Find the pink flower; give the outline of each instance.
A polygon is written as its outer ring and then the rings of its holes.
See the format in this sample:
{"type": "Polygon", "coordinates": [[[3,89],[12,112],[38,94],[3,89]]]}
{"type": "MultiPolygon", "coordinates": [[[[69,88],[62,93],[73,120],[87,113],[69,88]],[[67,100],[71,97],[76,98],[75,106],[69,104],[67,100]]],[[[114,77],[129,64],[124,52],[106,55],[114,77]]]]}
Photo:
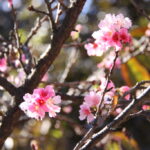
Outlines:
{"type": "MultiPolygon", "coordinates": [[[[119,91],[121,94],[122,95],[126,92],[130,90],[131,89],[127,86],[123,86],[119,88],[119,91]]],[[[130,94],[129,94],[125,96],[126,101],[127,100],[130,100],[130,94]]]]}
{"type": "Polygon", "coordinates": [[[0,61],[0,70],[1,72],[5,72],[7,69],[7,60],[5,58],[1,58],[0,61]]]}
{"type": "Polygon", "coordinates": [[[85,44],[85,49],[87,50],[87,54],[90,56],[102,56],[103,52],[101,49],[100,44],[99,44],[95,42],[93,43],[91,43],[85,44]]]}
{"type": "Polygon", "coordinates": [[[12,7],[13,3],[13,1],[12,0],[8,0],[9,7],[12,7]]]}
{"type": "MultiPolygon", "coordinates": [[[[115,58],[114,53],[111,53],[103,59],[102,62],[100,62],[97,66],[98,68],[102,68],[111,69],[113,64],[114,56],[115,58]]],[[[116,59],[115,66],[115,68],[120,68],[121,64],[121,61],[119,57],[116,59]]]]}
{"type": "Polygon", "coordinates": [[[87,122],[89,123],[93,121],[94,119],[94,115],[92,114],[89,106],[85,104],[82,104],[80,107],[80,112],[79,110],[80,115],[79,118],[81,120],[83,120],[87,118],[87,122]]]}
{"type": "Polygon", "coordinates": [[[119,37],[120,35],[120,41],[123,43],[130,43],[131,41],[131,36],[128,32],[126,28],[121,28],[123,29],[120,29],[119,35],[120,33],[119,37]]]}
{"type": "Polygon", "coordinates": [[[34,90],[33,93],[34,94],[36,94],[41,95],[39,96],[43,99],[49,99],[51,97],[55,96],[55,92],[52,86],[49,85],[44,88],[39,88],[34,90]]]}
{"type": "Polygon", "coordinates": [[[101,21],[100,21],[99,25],[98,25],[100,29],[97,31],[93,32],[93,34],[92,35],[95,40],[94,44],[90,43],[85,45],[85,47],[89,56],[100,56],[106,51],[110,49],[108,48],[113,48],[118,51],[119,49],[120,51],[123,46],[123,44],[127,44],[131,42],[131,36],[128,32],[128,29],[132,26],[131,21],[129,18],[125,17],[121,14],[114,16],[116,15],[107,14],[103,20],[101,21]],[[96,47],[95,45],[96,42],[96,47]]]}
{"type": "Polygon", "coordinates": [[[85,103],[90,107],[97,107],[100,102],[101,98],[101,94],[97,92],[97,93],[93,91],[92,91],[88,93],[84,98],[85,103]]]}
{"type": "Polygon", "coordinates": [[[116,15],[116,16],[113,14],[107,14],[103,20],[98,24],[100,25],[98,25],[101,30],[105,30],[112,29],[118,30],[122,28],[124,28],[129,29],[132,25],[131,21],[128,17],[124,17],[123,14],[116,15]]]}
{"type": "Polygon", "coordinates": [[[114,92],[112,91],[110,91],[106,93],[104,97],[104,104],[112,104],[113,99],[114,95],[114,92]]]}
{"type": "Polygon", "coordinates": [[[50,117],[55,117],[57,112],[58,114],[60,111],[60,106],[59,108],[58,104],[61,103],[61,97],[59,96],[55,96],[55,92],[52,86],[49,85],[44,88],[39,88],[34,90],[33,93],[34,94],[28,94],[30,93],[25,94],[23,98],[24,100],[25,101],[20,104],[20,107],[26,114],[29,117],[37,119],[41,119],[41,120],[45,117],[45,113],[48,113],[50,117]]]}
{"type": "Polygon", "coordinates": [[[145,35],[149,37],[150,37],[150,29],[148,29],[145,31],[145,35]]]}
{"type": "MultiPolygon", "coordinates": [[[[101,80],[100,90],[104,90],[104,89],[106,85],[106,78],[102,77],[101,80]]],[[[115,87],[114,83],[110,80],[107,87],[108,91],[110,89],[113,91],[115,91],[115,87]]]]}
{"type": "Polygon", "coordinates": [[[150,105],[143,105],[142,108],[144,110],[150,110],[150,105]]]}

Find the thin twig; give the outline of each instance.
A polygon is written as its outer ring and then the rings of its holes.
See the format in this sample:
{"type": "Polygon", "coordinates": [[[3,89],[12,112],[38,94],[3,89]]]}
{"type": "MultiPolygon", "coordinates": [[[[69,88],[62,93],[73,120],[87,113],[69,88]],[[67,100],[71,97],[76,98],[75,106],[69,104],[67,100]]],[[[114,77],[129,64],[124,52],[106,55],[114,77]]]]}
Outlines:
{"type": "Polygon", "coordinates": [[[150,21],[150,17],[143,8],[140,7],[134,0],[130,0],[131,2],[138,12],[144,16],[150,21]]]}
{"type": "MultiPolygon", "coordinates": [[[[56,116],[56,119],[67,122],[70,126],[71,127],[72,127],[75,131],[77,127],[80,131],[80,133],[83,132],[84,129],[83,126],[82,126],[79,124],[73,119],[68,117],[69,116],[61,115],[60,114],[56,116]]],[[[79,130],[78,133],[79,135],[79,130]]]]}
{"type": "Polygon", "coordinates": [[[55,21],[56,25],[57,23],[58,25],[59,17],[61,14],[62,13],[61,9],[61,5],[58,1],[57,7],[57,11],[55,21]]]}
{"type": "Polygon", "coordinates": [[[51,24],[52,30],[55,31],[56,29],[56,25],[54,20],[52,11],[51,6],[51,2],[50,4],[48,0],[44,0],[47,6],[49,16],[51,24]]]}
{"type": "Polygon", "coordinates": [[[18,25],[16,17],[16,11],[13,5],[11,5],[12,11],[14,22],[14,33],[15,35],[16,47],[18,51],[19,55],[19,60],[21,65],[23,69],[26,74],[27,76],[28,74],[28,73],[22,60],[22,56],[21,47],[20,39],[18,31],[18,25]]]}
{"type": "Polygon", "coordinates": [[[28,36],[26,41],[25,41],[24,45],[28,45],[29,41],[31,40],[34,35],[36,35],[37,32],[40,27],[41,27],[42,23],[48,19],[47,16],[44,16],[44,17],[40,19],[38,17],[36,25],[32,28],[28,36]]]}
{"type": "Polygon", "coordinates": [[[33,12],[45,15],[49,16],[49,14],[44,11],[43,11],[36,9],[32,6],[32,5],[28,7],[29,12],[30,11],[34,11],[33,12]]]}
{"type": "Polygon", "coordinates": [[[76,61],[78,57],[79,53],[80,52],[75,49],[74,48],[71,52],[67,62],[67,64],[63,73],[62,74],[61,78],[60,79],[60,83],[63,83],[67,77],[70,70],[72,66],[76,61]]]}

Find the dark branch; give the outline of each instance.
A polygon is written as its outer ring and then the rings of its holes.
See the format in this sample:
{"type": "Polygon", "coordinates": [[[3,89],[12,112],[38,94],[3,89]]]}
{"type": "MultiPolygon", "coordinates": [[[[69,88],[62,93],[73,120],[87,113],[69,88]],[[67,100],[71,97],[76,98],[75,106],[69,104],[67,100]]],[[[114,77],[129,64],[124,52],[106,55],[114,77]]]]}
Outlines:
{"type": "Polygon", "coordinates": [[[8,81],[7,82],[7,78],[6,80],[5,78],[0,76],[0,86],[2,86],[10,95],[15,96],[17,92],[17,88],[8,81]]]}
{"type": "Polygon", "coordinates": [[[86,0],[76,0],[78,1],[74,3],[73,7],[69,8],[67,12],[66,13],[65,19],[64,19],[61,27],[54,33],[51,45],[48,48],[46,52],[41,58],[38,62],[38,63],[35,68],[30,75],[29,75],[25,85],[26,88],[34,89],[39,83],[43,76],[54,61],[57,57],[60,52],[61,48],[66,40],[70,35],[70,33],[73,29],[78,16],[81,11],[84,4],[86,0]]]}

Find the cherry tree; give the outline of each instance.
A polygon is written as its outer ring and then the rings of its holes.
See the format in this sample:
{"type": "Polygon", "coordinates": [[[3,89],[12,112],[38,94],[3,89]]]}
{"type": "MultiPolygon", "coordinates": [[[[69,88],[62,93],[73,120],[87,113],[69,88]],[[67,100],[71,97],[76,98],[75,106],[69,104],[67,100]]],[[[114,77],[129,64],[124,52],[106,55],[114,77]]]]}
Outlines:
{"type": "MultiPolygon", "coordinates": [[[[83,8],[87,0],[74,0],[70,1],[56,0],[44,0],[45,9],[44,11],[36,8],[32,5],[28,6],[28,10],[35,13],[39,17],[23,43],[21,40],[22,36],[19,32],[19,22],[16,8],[14,7],[13,0],[7,0],[13,19],[13,29],[10,36],[10,40],[8,41],[2,38],[0,47],[1,51],[0,64],[0,84],[3,95],[10,95],[10,101],[11,105],[6,107],[6,111],[1,111],[0,142],[0,147],[2,148],[5,141],[18,126],[22,122],[26,124],[30,119],[36,120],[38,122],[42,122],[46,118],[57,120],[65,121],[72,125],[78,126],[83,133],[81,138],[74,146],[73,150],[79,150],[92,149],[95,147],[99,147],[102,145],[97,144],[110,133],[122,127],[123,123],[136,116],[143,116],[148,119],[150,111],[149,101],[148,103],[150,92],[150,77],[148,77],[142,81],[138,82],[133,86],[126,84],[120,86],[116,86],[112,78],[112,76],[116,69],[120,69],[122,65],[134,57],[142,53],[148,53],[149,41],[150,33],[149,35],[150,28],[148,27],[144,36],[136,41],[130,32],[134,23],[130,18],[122,14],[114,14],[108,13],[99,22],[96,29],[91,34],[89,38],[81,42],[79,39],[80,33],[83,29],[82,25],[76,23],[77,19],[83,8]],[[99,74],[93,73],[86,81],[79,81],[77,77],[75,82],[66,82],[66,79],[71,68],[75,62],[79,52],[78,47],[82,47],[89,57],[95,56],[103,59],[95,66],[98,70],[103,70],[103,73],[99,74]],[[69,47],[73,47],[75,51],[69,52],[70,56],[59,82],[55,82],[52,78],[49,82],[47,70],[53,65],[54,61],[59,59],[59,55],[64,49],[69,47]],[[49,23],[49,42],[47,48],[44,48],[41,54],[36,59],[30,43],[33,37],[37,35],[39,30],[45,22],[49,23]],[[66,115],[70,113],[70,111],[78,108],[78,115],[76,118],[77,122],[66,115]],[[15,77],[10,74],[11,70],[16,70],[17,74],[15,77]],[[88,129],[82,126],[83,122],[88,126],[88,129]],[[67,91],[61,91],[60,89],[65,89],[67,86],[67,91]],[[77,108],[72,107],[76,104],[77,108]],[[71,39],[69,42],[66,40],[71,39]]],[[[150,19],[144,10],[141,11],[134,1],[131,1],[135,8],[150,21],[150,19]]],[[[31,145],[31,148],[35,150],[39,149],[38,144],[34,141],[31,145]]]]}

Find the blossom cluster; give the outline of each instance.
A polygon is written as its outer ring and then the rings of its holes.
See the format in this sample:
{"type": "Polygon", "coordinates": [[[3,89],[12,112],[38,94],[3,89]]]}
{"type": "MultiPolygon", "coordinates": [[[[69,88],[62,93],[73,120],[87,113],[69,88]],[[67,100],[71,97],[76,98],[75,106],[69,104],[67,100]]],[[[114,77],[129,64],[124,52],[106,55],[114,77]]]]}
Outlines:
{"type": "Polygon", "coordinates": [[[131,26],[132,24],[130,19],[126,17],[125,17],[121,14],[115,16],[114,14],[107,14],[104,19],[98,24],[99,30],[94,32],[92,35],[95,40],[93,43],[89,43],[85,45],[85,47],[89,56],[100,56],[107,50],[112,47],[116,49],[114,50],[119,50],[122,48],[123,44],[126,44],[131,42],[131,36],[128,32],[128,30],[131,26]]]}
{"type": "MultiPolygon", "coordinates": [[[[97,91],[93,90],[88,93],[87,94],[84,98],[84,102],[80,106],[79,115],[80,113],[79,119],[81,120],[85,120],[86,118],[88,123],[89,123],[93,121],[95,117],[94,115],[98,108],[100,103],[101,103],[102,99],[103,92],[106,85],[106,79],[104,78],[101,79],[101,83],[100,85],[97,89],[97,91]]],[[[123,86],[117,89],[112,81],[111,80],[108,84],[107,88],[108,92],[105,93],[104,98],[104,99],[101,106],[101,110],[105,110],[109,105],[111,109],[111,107],[113,104],[114,99],[117,92],[121,96],[130,89],[128,86],[123,86]]],[[[130,99],[130,95],[129,94],[125,96],[125,100],[129,100],[130,99]]]]}
{"type": "Polygon", "coordinates": [[[33,94],[28,94],[30,93],[25,94],[23,98],[25,100],[20,105],[21,110],[23,110],[27,116],[33,118],[37,119],[41,119],[42,120],[45,116],[46,111],[49,115],[49,117],[55,117],[57,112],[58,113],[59,113],[61,108],[57,105],[61,103],[61,98],[60,96],[56,96],[55,92],[52,86],[49,85],[44,88],[38,88],[33,91],[33,94]]]}

